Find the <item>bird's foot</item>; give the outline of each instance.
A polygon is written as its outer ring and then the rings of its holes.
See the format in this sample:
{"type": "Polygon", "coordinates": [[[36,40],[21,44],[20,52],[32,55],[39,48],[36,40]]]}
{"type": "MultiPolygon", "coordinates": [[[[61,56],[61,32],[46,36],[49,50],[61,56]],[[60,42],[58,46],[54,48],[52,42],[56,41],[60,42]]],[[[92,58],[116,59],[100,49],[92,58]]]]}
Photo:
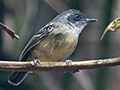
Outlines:
{"type": "Polygon", "coordinates": [[[37,65],[38,63],[40,65],[41,64],[40,60],[34,59],[35,60],[30,62],[33,67],[37,65]]]}
{"type": "Polygon", "coordinates": [[[65,60],[66,64],[69,66],[73,65],[72,64],[72,60],[65,60]]]}
{"type": "Polygon", "coordinates": [[[34,59],[34,66],[38,65],[37,64],[37,62],[40,66],[40,60],[34,59]]]}

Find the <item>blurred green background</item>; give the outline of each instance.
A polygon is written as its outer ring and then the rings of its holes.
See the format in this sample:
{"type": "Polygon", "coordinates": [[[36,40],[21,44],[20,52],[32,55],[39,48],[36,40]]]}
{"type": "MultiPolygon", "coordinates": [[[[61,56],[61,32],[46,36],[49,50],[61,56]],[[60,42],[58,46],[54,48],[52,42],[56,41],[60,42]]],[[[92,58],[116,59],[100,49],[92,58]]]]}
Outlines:
{"type": "MultiPolygon", "coordinates": [[[[79,10],[85,14],[88,18],[94,18],[98,19],[98,22],[90,24],[86,27],[80,35],[79,42],[77,47],[74,53],[68,59],[77,60],[99,59],[118,57],[120,56],[119,50],[120,48],[120,31],[118,30],[119,31],[113,33],[109,32],[107,34],[101,42],[100,38],[106,26],[115,18],[120,16],[120,7],[119,9],[120,4],[119,0],[0,0],[0,21],[12,29],[20,36],[20,40],[13,39],[7,34],[4,31],[0,30],[0,60],[17,60],[21,52],[33,34],[35,33],[42,27],[55,17],[58,13],[62,12],[71,8],[74,8],[79,10]]],[[[10,72],[6,72],[0,71],[0,90],[119,90],[120,88],[120,84],[119,86],[120,80],[120,69],[119,65],[118,67],[113,67],[98,69],[86,70],[82,70],[79,72],[74,74],[61,72],[41,72],[29,74],[27,78],[25,79],[23,83],[16,87],[15,87],[11,85],[7,82],[7,78],[10,72]]]]}

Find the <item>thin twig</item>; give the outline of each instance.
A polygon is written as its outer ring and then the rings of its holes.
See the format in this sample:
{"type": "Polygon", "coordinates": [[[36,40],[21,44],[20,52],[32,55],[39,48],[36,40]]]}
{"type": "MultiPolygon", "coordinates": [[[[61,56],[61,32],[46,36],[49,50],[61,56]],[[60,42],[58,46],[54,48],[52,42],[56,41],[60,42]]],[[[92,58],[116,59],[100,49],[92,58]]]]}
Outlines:
{"type": "Polygon", "coordinates": [[[34,65],[34,62],[33,61],[29,62],[19,62],[15,61],[17,62],[13,61],[0,61],[0,70],[3,71],[62,71],[75,72],[79,70],[88,69],[92,69],[105,67],[116,66],[120,65],[120,57],[117,58],[107,59],[91,60],[83,61],[79,61],[71,62],[70,65],[65,62],[40,62],[40,64],[34,65]]]}
{"type": "Polygon", "coordinates": [[[42,0],[44,1],[53,9],[58,13],[60,13],[70,8],[62,1],[60,0],[42,0]]]}
{"type": "Polygon", "coordinates": [[[13,38],[19,39],[19,36],[15,34],[15,32],[11,29],[5,25],[0,22],[0,28],[5,31],[13,38]]]}

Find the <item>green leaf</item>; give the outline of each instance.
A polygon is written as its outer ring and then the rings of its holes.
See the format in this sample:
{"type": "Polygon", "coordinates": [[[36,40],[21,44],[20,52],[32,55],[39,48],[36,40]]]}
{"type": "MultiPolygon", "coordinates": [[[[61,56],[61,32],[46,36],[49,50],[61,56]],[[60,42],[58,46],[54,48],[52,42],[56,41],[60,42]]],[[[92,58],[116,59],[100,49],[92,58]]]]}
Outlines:
{"type": "Polygon", "coordinates": [[[108,26],[103,33],[100,40],[102,40],[105,35],[109,30],[108,26]]]}

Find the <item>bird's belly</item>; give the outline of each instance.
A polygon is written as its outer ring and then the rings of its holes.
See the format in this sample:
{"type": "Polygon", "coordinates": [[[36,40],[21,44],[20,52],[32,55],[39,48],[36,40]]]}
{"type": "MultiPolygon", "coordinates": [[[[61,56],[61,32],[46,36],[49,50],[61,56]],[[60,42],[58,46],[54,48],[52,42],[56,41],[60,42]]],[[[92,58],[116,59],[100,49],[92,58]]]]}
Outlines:
{"type": "Polygon", "coordinates": [[[35,52],[35,56],[32,57],[35,57],[42,62],[51,62],[62,61],[67,58],[67,57],[71,55],[71,54],[74,50],[76,46],[77,42],[77,39],[73,37],[63,37],[63,36],[58,38],[52,37],[48,37],[42,41],[36,46],[40,48],[38,49],[34,49],[34,51],[32,53],[33,56],[35,52]]]}

